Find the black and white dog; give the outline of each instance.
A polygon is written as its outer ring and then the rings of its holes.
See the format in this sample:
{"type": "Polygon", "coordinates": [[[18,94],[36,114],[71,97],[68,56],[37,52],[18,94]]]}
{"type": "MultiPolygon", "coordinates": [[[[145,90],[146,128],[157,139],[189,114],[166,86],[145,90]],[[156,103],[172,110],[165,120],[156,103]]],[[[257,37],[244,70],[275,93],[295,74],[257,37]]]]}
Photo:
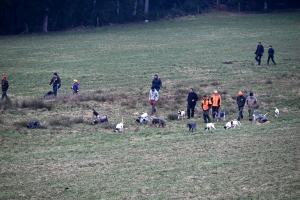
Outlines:
{"type": "Polygon", "coordinates": [[[34,122],[29,122],[31,123],[27,124],[27,128],[36,128],[40,126],[40,122],[38,121],[32,121],[34,122]]]}
{"type": "Polygon", "coordinates": [[[230,120],[232,121],[227,122],[224,127],[224,129],[236,128],[238,125],[240,128],[241,124],[239,121],[235,120],[230,120]]]}
{"type": "Polygon", "coordinates": [[[219,112],[215,112],[213,113],[214,117],[218,120],[217,121],[223,120],[224,121],[226,121],[226,113],[227,112],[223,111],[221,112],[217,113],[219,112]]]}
{"type": "Polygon", "coordinates": [[[178,119],[180,119],[181,117],[182,121],[185,117],[185,111],[179,110],[178,113],[178,119]]]}
{"type": "Polygon", "coordinates": [[[163,120],[158,118],[154,118],[152,121],[152,124],[150,125],[155,125],[157,128],[157,124],[159,128],[160,126],[163,127],[167,126],[166,125],[166,124],[163,120]]]}
{"type": "Polygon", "coordinates": [[[150,119],[147,113],[143,113],[137,120],[136,118],[136,122],[137,122],[141,124],[146,124],[150,122],[150,119]]]}
{"type": "Polygon", "coordinates": [[[188,122],[190,123],[187,123],[187,127],[190,129],[188,130],[192,132],[196,131],[196,127],[197,127],[196,123],[192,122],[188,122]]]}
{"type": "Polygon", "coordinates": [[[93,119],[93,124],[108,123],[108,116],[106,115],[103,117],[99,117],[94,120],[93,119]]]}

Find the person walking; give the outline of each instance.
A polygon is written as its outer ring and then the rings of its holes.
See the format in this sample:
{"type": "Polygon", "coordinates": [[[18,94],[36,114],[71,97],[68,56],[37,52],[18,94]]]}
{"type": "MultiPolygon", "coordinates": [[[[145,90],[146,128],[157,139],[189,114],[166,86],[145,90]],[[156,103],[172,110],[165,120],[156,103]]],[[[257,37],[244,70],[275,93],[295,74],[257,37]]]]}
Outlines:
{"type": "Polygon", "coordinates": [[[194,117],[194,111],[196,104],[198,100],[198,95],[195,93],[193,88],[190,88],[190,89],[187,100],[188,103],[187,108],[187,119],[190,119],[190,117],[194,117]]]}
{"type": "Polygon", "coordinates": [[[269,65],[269,60],[271,59],[275,66],[276,64],[274,60],[274,54],[275,52],[271,45],[270,44],[268,51],[268,56],[267,65],[269,65]]]}
{"type": "Polygon", "coordinates": [[[156,111],[156,102],[157,102],[159,98],[159,94],[158,93],[154,87],[151,87],[151,89],[149,93],[149,101],[152,106],[151,113],[152,116],[156,111]]]}
{"type": "Polygon", "coordinates": [[[53,84],[53,92],[56,97],[57,93],[58,90],[61,86],[61,80],[57,73],[54,73],[52,78],[49,84],[49,85],[53,84]]]}
{"type": "Polygon", "coordinates": [[[218,115],[219,109],[222,103],[222,99],[220,95],[219,95],[217,90],[215,90],[211,97],[211,100],[210,98],[212,105],[212,115],[213,119],[218,115]]]}
{"type": "Polygon", "coordinates": [[[203,115],[204,123],[210,123],[209,111],[212,105],[211,99],[210,101],[207,97],[207,95],[204,95],[202,101],[202,106],[201,104],[203,111],[203,115]]]}
{"type": "Polygon", "coordinates": [[[243,111],[246,101],[246,99],[243,95],[242,91],[239,91],[238,94],[236,101],[237,105],[238,105],[238,109],[239,113],[237,120],[240,121],[242,118],[243,120],[243,111]]]}
{"type": "Polygon", "coordinates": [[[253,96],[253,92],[250,92],[250,93],[246,100],[246,103],[248,107],[249,119],[249,121],[252,121],[253,119],[253,115],[254,109],[257,105],[257,101],[256,97],[253,96]]]}
{"type": "Polygon", "coordinates": [[[72,87],[70,88],[73,89],[73,95],[78,93],[79,89],[79,84],[77,80],[75,79],[74,78],[74,82],[72,87]]]}
{"type": "Polygon", "coordinates": [[[1,101],[3,101],[5,96],[6,100],[9,100],[7,94],[7,93],[9,86],[9,82],[7,80],[7,76],[2,76],[2,85],[1,83],[2,89],[2,96],[1,101]]]}
{"type": "Polygon", "coordinates": [[[262,57],[264,52],[264,48],[262,44],[260,43],[262,42],[258,42],[258,45],[255,53],[256,55],[256,57],[255,58],[258,63],[259,66],[261,63],[261,57],[262,57]]]}
{"type": "Polygon", "coordinates": [[[157,90],[155,91],[159,91],[161,86],[162,86],[162,81],[159,77],[157,73],[156,75],[155,73],[154,78],[152,81],[152,87],[153,87],[157,90]]]}

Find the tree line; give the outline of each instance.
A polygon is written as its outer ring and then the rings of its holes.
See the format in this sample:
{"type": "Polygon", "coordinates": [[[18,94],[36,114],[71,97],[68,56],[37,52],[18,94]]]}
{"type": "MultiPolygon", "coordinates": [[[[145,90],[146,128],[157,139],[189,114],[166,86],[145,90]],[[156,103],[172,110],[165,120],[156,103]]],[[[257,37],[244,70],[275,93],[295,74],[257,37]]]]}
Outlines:
{"type": "Polygon", "coordinates": [[[17,34],[33,32],[44,32],[62,30],[83,26],[103,26],[111,24],[118,24],[148,20],[156,20],[165,18],[169,18],[191,14],[197,14],[214,9],[226,11],[242,12],[247,11],[265,11],[274,9],[295,8],[300,6],[300,0],[0,0],[0,35],[13,34],[17,34]]]}

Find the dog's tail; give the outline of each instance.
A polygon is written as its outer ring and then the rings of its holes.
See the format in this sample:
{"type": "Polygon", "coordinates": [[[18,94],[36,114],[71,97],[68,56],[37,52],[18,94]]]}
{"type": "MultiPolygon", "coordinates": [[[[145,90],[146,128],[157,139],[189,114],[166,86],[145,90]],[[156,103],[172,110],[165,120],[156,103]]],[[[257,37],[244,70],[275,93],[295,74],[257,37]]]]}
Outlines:
{"type": "Polygon", "coordinates": [[[267,112],[267,113],[263,115],[265,116],[269,113],[267,112]]]}

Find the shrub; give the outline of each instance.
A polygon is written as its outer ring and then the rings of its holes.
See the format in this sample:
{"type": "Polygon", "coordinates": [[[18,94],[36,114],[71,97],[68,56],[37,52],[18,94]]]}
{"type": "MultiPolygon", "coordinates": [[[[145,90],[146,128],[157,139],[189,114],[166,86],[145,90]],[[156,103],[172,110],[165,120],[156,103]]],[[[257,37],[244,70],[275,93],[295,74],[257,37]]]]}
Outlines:
{"type": "Polygon", "coordinates": [[[169,120],[177,120],[178,119],[178,115],[176,114],[168,114],[168,116],[167,116],[169,120]]]}
{"type": "Polygon", "coordinates": [[[52,109],[53,105],[45,102],[41,99],[34,99],[32,100],[24,100],[20,103],[18,105],[19,108],[23,108],[40,109],[45,108],[50,111],[52,109]]]}
{"type": "Polygon", "coordinates": [[[73,124],[72,123],[71,119],[72,118],[63,116],[59,118],[53,118],[49,120],[49,125],[52,126],[64,126],[69,127],[73,124]]]}

